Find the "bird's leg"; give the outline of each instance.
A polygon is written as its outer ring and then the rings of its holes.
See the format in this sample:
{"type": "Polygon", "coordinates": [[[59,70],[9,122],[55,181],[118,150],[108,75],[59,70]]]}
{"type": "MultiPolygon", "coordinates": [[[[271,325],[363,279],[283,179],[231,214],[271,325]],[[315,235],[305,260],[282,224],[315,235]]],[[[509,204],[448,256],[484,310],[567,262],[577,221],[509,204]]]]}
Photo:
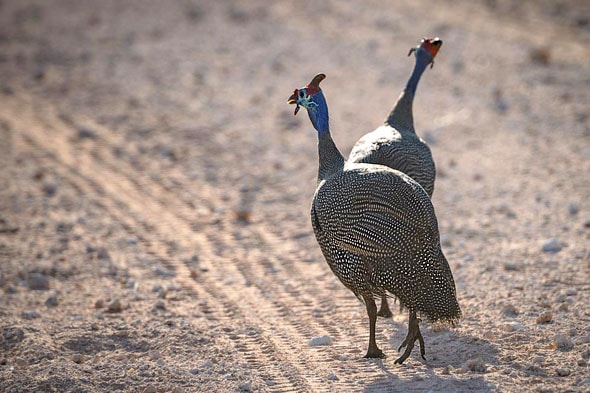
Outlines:
{"type": "Polygon", "coordinates": [[[370,332],[369,345],[367,353],[364,358],[384,358],[385,354],[377,347],[375,335],[377,315],[377,307],[372,295],[364,295],[363,298],[365,302],[369,318],[370,326],[370,332]]]}
{"type": "Polygon", "coordinates": [[[410,355],[414,346],[415,341],[418,340],[420,345],[420,354],[425,361],[425,347],[424,340],[419,328],[419,324],[421,321],[416,315],[416,311],[410,311],[409,318],[409,327],[407,335],[405,339],[402,343],[398,349],[399,352],[403,347],[407,347],[402,355],[393,363],[398,364],[402,364],[410,355]]]}
{"type": "Polygon", "coordinates": [[[393,315],[388,305],[387,298],[386,294],[384,294],[381,299],[381,303],[380,310],[377,312],[377,316],[380,316],[386,318],[391,318],[393,315]]]}

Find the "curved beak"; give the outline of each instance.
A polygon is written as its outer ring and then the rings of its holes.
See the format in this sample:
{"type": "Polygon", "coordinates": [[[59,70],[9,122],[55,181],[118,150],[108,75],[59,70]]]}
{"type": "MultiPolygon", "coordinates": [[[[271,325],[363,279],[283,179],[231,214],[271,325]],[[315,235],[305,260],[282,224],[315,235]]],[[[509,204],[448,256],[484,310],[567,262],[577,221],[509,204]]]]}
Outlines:
{"type": "Polygon", "coordinates": [[[300,109],[300,107],[298,103],[298,89],[295,89],[293,93],[288,99],[288,104],[295,104],[296,106],[294,111],[294,115],[296,115],[300,109]]]}

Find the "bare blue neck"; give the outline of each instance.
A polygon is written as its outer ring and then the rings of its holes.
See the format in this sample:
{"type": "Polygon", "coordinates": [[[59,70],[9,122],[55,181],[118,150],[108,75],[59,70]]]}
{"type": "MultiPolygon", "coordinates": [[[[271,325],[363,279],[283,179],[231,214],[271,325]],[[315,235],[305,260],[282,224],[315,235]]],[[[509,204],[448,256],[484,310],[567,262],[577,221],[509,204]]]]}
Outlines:
{"type": "Polygon", "coordinates": [[[415,133],[413,122],[413,101],[418,84],[422,75],[432,59],[429,54],[424,54],[425,51],[418,49],[416,53],[416,62],[412,73],[408,81],[404,90],[399,97],[394,107],[388,116],[386,123],[387,124],[401,131],[406,131],[415,133]]]}
{"type": "Polygon", "coordinates": [[[318,134],[318,152],[319,158],[318,181],[324,180],[330,177],[342,169],[344,165],[344,159],[334,142],[331,136],[329,126],[329,117],[327,103],[321,91],[314,95],[313,100],[317,105],[307,108],[308,114],[311,121],[318,134]]]}

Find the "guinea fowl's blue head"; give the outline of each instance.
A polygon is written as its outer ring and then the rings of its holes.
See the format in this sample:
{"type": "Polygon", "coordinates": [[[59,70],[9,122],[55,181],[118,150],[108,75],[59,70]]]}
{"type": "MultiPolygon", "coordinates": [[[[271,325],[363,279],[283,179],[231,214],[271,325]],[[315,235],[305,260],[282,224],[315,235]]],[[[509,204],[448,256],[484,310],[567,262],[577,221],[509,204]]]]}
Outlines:
{"type": "Polygon", "coordinates": [[[437,37],[435,38],[428,38],[424,37],[418,46],[410,49],[408,56],[414,53],[416,60],[417,64],[422,64],[425,68],[429,63],[433,67],[434,62],[434,58],[442,45],[442,40],[437,37]]]}
{"type": "Polygon", "coordinates": [[[415,92],[421,76],[429,64],[433,66],[434,62],[434,58],[442,45],[442,41],[438,38],[424,38],[418,46],[410,49],[408,56],[413,53],[415,54],[416,62],[412,74],[406,86],[406,91],[410,91],[412,98],[415,92]]]}
{"type": "Polygon", "coordinates": [[[326,78],[325,74],[320,73],[316,75],[308,85],[299,89],[295,89],[293,94],[288,98],[288,103],[296,105],[294,113],[296,116],[301,106],[307,109],[309,117],[314,127],[320,134],[329,131],[328,114],[328,107],[324,96],[319,84],[322,80],[326,78]]]}

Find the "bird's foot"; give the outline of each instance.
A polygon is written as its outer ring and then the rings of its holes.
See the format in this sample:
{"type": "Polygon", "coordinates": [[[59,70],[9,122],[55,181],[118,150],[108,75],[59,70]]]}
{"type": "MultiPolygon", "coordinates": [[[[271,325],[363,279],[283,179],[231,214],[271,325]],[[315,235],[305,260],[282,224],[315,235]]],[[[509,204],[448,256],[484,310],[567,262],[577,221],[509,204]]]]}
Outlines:
{"type": "Polygon", "coordinates": [[[378,348],[373,348],[372,350],[370,347],[367,353],[367,354],[363,357],[368,359],[373,358],[377,358],[382,359],[386,357],[386,355],[378,348]]]}
{"type": "Polygon", "coordinates": [[[418,340],[420,345],[420,352],[422,359],[426,360],[425,357],[425,346],[423,337],[419,328],[420,319],[415,317],[410,317],[408,334],[398,349],[399,352],[404,347],[406,348],[403,354],[399,358],[395,360],[394,364],[402,364],[410,355],[413,349],[415,341],[418,340]]]}

